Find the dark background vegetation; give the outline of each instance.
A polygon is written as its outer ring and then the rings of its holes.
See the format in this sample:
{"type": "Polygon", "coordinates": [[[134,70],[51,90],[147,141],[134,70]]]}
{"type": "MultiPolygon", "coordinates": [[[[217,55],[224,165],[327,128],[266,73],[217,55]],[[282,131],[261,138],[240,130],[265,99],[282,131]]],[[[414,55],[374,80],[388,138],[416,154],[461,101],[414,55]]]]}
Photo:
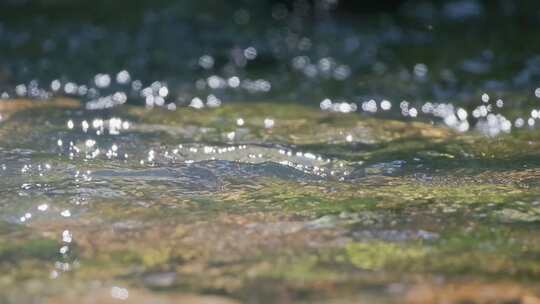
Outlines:
{"type": "Polygon", "coordinates": [[[540,79],[540,0],[534,0],[281,0],[0,0],[0,92],[6,91],[13,95],[13,88],[18,84],[36,80],[46,88],[53,79],[91,85],[96,73],[116,73],[124,68],[146,85],[157,80],[167,82],[171,90],[185,96],[171,95],[171,100],[189,100],[195,96],[218,93],[196,89],[194,83],[215,74],[225,77],[236,75],[243,79],[268,79],[272,84],[272,90],[266,94],[249,94],[241,90],[218,90],[224,100],[297,100],[316,105],[325,97],[351,100],[377,98],[437,99],[446,100],[453,98],[466,101],[486,90],[504,92],[515,91],[529,91],[540,79]],[[314,62],[328,57],[348,66],[352,72],[345,82],[323,77],[307,77],[300,72],[292,70],[290,62],[299,55],[306,55],[314,62]],[[481,4],[482,13],[472,17],[448,18],[444,16],[445,7],[456,2],[481,4]],[[257,59],[241,66],[235,65],[235,54],[252,45],[258,48],[257,59]],[[429,68],[428,77],[422,80],[408,77],[417,63],[425,63],[429,68]],[[215,60],[214,68],[206,71],[198,66],[197,59],[204,54],[211,54],[215,60]],[[300,50],[288,42],[308,37],[314,47],[308,50],[300,50]],[[288,19],[276,20],[271,12],[278,4],[289,11],[288,19]],[[251,21],[244,24],[236,22],[236,14],[243,10],[250,12],[251,21]],[[357,39],[358,48],[348,52],[344,46],[350,37],[357,39]],[[472,61],[473,67],[486,67],[485,71],[471,72],[468,67],[472,61]],[[450,70],[452,77],[446,77],[450,70]]]}
{"type": "MultiPolygon", "coordinates": [[[[68,20],[78,19],[82,21],[97,22],[112,22],[129,23],[139,18],[147,10],[174,4],[185,4],[189,6],[203,6],[209,11],[224,6],[257,8],[263,10],[268,9],[277,3],[283,4],[292,10],[296,3],[301,2],[309,3],[312,8],[326,4],[330,4],[333,14],[350,15],[361,15],[377,13],[388,14],[394,14],[405,6],[413,6],[429,2],[435,6],[441,6],[450,1],[442,0],[332,0],[226,0],[217,0],[195,1],[189,0],[59,0],[2,0],[0,4],[0,19],[5,22],[24,22],[31,18],[42,17],[58,18],[68,20]]],[[[540,17],[540,1],[534,0],[481,0],[482,5],[487,8],[493,14],[501,14],[501,7],[508,9],[516,19],[524,21],[540,17]]]]}

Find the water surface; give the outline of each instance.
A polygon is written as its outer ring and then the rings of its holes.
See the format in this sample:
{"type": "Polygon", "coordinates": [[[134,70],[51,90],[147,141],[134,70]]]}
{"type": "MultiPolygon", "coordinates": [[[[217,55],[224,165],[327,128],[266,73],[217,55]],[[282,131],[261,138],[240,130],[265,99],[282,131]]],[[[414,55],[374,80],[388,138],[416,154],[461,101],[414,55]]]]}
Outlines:
{"type": "Polygon", "coordinates": [[[313,9],[301,3],[291,9],[271,2],[257,7],[248,1],[219,5],[212,1],[138,8],[124,23],[106,14],[103,21],[77,10],[73,18],[55,18],[39,10],[26,22],[19,21],[14,6],[9,6],[12,16],[1,21],[0,105],[0,302],[5,303],[404,303],[537,303],[540,295],[540,236],[540,133],[535,127],[540,117],[538,45],[534,30],[540,21],[534,4],[518,5],[467,0],[438,4],[407,2],[392,12],[374,12],[359,18],[342,10],[333,10],[330,0],[313,9]]]}

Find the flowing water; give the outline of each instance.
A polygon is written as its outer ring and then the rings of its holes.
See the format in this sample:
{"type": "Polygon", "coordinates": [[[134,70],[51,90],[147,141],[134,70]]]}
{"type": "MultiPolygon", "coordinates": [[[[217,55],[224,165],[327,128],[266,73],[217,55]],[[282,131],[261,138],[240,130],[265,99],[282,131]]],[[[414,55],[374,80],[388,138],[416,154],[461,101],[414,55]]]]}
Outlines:
{"type": "Polygon", "coordinates": [[[540,117],[540,7],[534,2],[456,0],[439,3],[406,1],[394,11],[357,14],[334,8],[336,1],[297,1],[290,7],[278,2],[209,1],[159,2],[134,8],[97,1],[66,16],[61,12],[74,8],[62,1],[39,5],[23,20],[25,4],[5,4],[0,23],[0,303],[532,303],[540,302],[540,133],[536,126],[540,117]],[[108,8],[98,17],[87,10],[108,8]]]}

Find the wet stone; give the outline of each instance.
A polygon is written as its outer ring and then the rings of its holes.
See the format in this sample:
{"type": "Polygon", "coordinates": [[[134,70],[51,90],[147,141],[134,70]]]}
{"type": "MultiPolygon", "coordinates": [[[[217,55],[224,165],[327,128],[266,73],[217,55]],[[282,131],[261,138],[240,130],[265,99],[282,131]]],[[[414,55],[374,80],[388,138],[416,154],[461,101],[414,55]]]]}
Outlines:
{"type": "Polygon", "coordinates": [[[276,296],[285,303],[299,301],[330,303],[353,302],[360,297],[376,302],[436,303],[434,292],[439,292],[452,302],[467,298],[482,304],[484,297],[464,287],[514,286],[516,291],[507,299],[535,299],[540,275],[540,240],[535,230],[538,222],[539,172],[537,165],[536,133],[508,135],[493,140],[477,133],[460,134],[442,125],[327,112],[305,106],[266,104],[227,104],[215,109],[197,110],[180,106],[175,111],[129,106],[117,107],[105,113],[80,109],[74,112],[73,105],[55,104],[34,106],[24,101],[20,107],[10,108],[9,117],[0,124],[0,271],[1,298],[6,303],[30,302],[44,297],[55,303],[110,301],[127,296],[134,303],[204,303],[269,302],[276,296]],[[270,129],[263,124],[270,112],[275,123],[270,129]],[[463,296],[446,294],[455,285],[463,296]],[[29,117],[44,128],[28,126],[29,117]],[[533,142],[520,150],[523,141],[533,142]]]}

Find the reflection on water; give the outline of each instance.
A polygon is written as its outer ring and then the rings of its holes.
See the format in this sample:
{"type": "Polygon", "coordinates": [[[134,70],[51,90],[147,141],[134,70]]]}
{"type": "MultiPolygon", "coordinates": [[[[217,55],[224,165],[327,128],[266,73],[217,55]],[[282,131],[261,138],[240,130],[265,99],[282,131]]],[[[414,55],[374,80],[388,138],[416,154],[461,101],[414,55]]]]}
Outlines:
{"type": "MultiPolygon", "coordinates": [[[[385,112],[410,118],[433,119],[433,115],[459,131],[467,131],[480,120],[479,129],[491,135],[517,128],[534,126],[537,117],[535,92],[540,73],[533,28],[538,27],[537,7],[533,4],[484,3],[476,0],[465,0],[439,4],[404,2],[393,15],[372,14],[358,18],[342,10],[334,11],[337,1],[317,1],[313,8],[304,0],[290,7],[268,1],[256,6],[249,2],[215,3],[211,1],[192,3],[162,3],[142,9],[122,7],[132,17],[122,21],[114,17],[98,21],[81,9],[74,12],[78,19],[51,17],[60,4],[53,5],[28,21],[16,23],[17,5],[12,5],[1,28],[3,97],[21,97],[46,98],[59,95],[73,96],[85,100],[89,109],[109,108],[129,102],[170,108],[188,105],[197,108],[220,106],[221,102],[266,100],[295,101],[338,111],[385,112]]],[[[106,17],[109,10],[101,8],[106,17]]],[[[103,6],[96,3],[94,10],[103,6]]]]}
{"type": "Polygon", "coordinates": [[[535,28],[540,21],[534,4],[459,0],[440,3],[405,1],[389,12],[353,13],[354,5],[332,1],[295,1],[293,6],[278,2],[161,2],[134,10],[124,6],[126,21],[107,15],[101,21],[78,9],[71,18],[54,18],[54,13],[64,2],[41,7],[25,22],[16,19],[21,3],[3,4],[11,15],[0,23],[0,255],[0,301],[4,303],[241,303],[334,303],[535,303],[539,300],[540,244],[536,230],[540,221],[540,134],[535,126],[540,116],[538,78],[540,74],[534,31],[519,31],[524,27],[535,28]]]}

